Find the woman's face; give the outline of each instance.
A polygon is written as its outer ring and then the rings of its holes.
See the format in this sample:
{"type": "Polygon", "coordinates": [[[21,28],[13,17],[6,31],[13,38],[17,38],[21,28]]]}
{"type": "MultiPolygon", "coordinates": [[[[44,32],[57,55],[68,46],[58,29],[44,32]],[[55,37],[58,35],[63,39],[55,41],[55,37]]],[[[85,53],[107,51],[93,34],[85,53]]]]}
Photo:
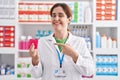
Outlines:
{"type": "Polygon", "coordinates": [[[54,8],[52,12],[52,17],[51,18],[53,29],[56,31],[63,31],[67,30],[68,24],[70,21],[69,17],[68,19],[67,16],[63,10],[62,7],[58,6],[59,7],[54,8]]]}

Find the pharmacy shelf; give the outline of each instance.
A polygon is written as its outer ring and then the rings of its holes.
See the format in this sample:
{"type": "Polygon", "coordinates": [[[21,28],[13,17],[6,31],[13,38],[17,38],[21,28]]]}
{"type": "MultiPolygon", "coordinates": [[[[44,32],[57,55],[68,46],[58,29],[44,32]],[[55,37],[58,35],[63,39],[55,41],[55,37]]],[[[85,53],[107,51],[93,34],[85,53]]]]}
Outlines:
{"type": "Polygon", "coordinates": [[[40,78],[17,78],[17,80],[43,80],[40,78]]]}
{"type": "Polygon", "coordinates": [[[0,5],[0,9],[4,9],[2,8],[7,9],[14,9],[16,7],[13,5],[0,5]]]}
{"type": "MultiPolygon", "coordinates": [[[[51,25],[51,23],[49,22],[17,22],[21,25],[51,25]]],[[[70,25],[93,25],[93,23],[75,23],[71,22],[70,25]]]]}
{"type": "Polygon", "coordinates": [[[96,27],[118,27],[118,21],[95,21],[94,24],[96,27]]]}
{"type": "Polygon", "coordinates": [[[29,52],[29,50],[18,50],[18,52],[29,52]]]}
{"type": "MultiPolygon", "coordinates": [[[[18,0],[21,2],[32,2],[36,3],[41,2],[46,2],[47,4],[47,2],[51,3],[55,3],[59,2],[63,3],[64,1],[65,3],[69,1],[68,0],[33,0],[35,1],[31,0],[18,0]]],[[[71,0],[70,1],[71,2],[80,1],[78,0],[71,0]]],[[[81,1],[94,1],[92,0],[80,0],[81,1]]]]}
{"type": "Polygon", "coordinates": [[[15,75],[0,75],[0,80],[11,80],[9,79],[14,80],[16,79],[15,75]]]}
{"type": "Polygon", "coordinates": [[[0,26],[8,26],[6,25],[15,26],[17,23],[18,22],[14,19],[9,19],[11,20],[5,19],[0,19],[0,26]]]}
{"type": "Polygon", "coordinates": [[[101,48],[97,49],[98,48],[94,49],[94,52],[97,54],[119,54],[120,50],[117,48],[108,48],[110,49],[106,48],[101,48]]]}
{"type": "Polygon", "coordinates": [[[72,23],[69,25],[93,25],[93,23],[72,23]]]}
{"type": "MultiPolygon", "coordinates": [[[[33,38],[36,31],[37,33],[37,30],[46,30],[51,29],[51,23],[47,22],[18,22],[18,4],[19,2],[32,3],[42,3],[40,2],[47,3],[53,3],[60,2],[64,3],[75,2],[86,2],[86,1],[90,2],[92,10],[92,19],[93,19],[91,23],[86,23],[82,22],[78,23],[72,23],[72,21],[70,25],[71,27],[78,26],[85,26],[83,25],[90,27],[89,29],[90,31],[90,36],[92,40],[92,50],[90,50],[91,54],[93,55],[95,60],[96,60],[96,55],[117,55],[118,57],[118,61],[120,61],[120,29],[120,15],[117,20],[105,20],[97,21],[96,18],[96,0],[69,0],[71,1],[65,0],[15,0],[15,5],[10,5],[9,8],[6,4],[6,6],[1,5],[0,8],[1,9],[15,9],[15,14],[13,19],[0,19],[0,26],[5,26],[9,25],[11,26],[15,26],[15,45],[16,43],[15,48],[11,48],[3,47],[5,48],[0,47],[0,54],[15,54],[15,59],[15,64],[18,64],[20,60],[21,61],[28,62],[30,61],[29,50],[20,50],[18,49],[18,45],[19,39],[21,35],[26,35],[24,36],[32,35],[33,38]],[[106,48],[104,49],[100,48],[96,48],[95,45],[96,40],[95,39],[95,34],[98,29],[98,32],[100,27],[100,30],[106,28],[111,31],[112,31],[111,28],[115,28],[115,30],[113,34],[115,34],[115,38],[117,39],[117,48],[112,48],[110,49],[106,48]],[[29,57],[24,57],[24,54],[25,56],[27,55],[29,57]],[[14,53],[18,53],[16,54],[14,53]],[[22,55],[23,57],[21,57],[22,55]]],[[[16,72],[20,69],[15,66],[15,75],[0,75],[0,80],[7,80],[11,79],[20,80],[40,80],[42,79],[28,78],[24,78],[26,77],[21,78],[17,78],[16,72]]],[[[118,62],[118,76],[100,76],[94,75],[94,78],[88,80],[119,80],[120,78],[120,74],[119,76],[120,70],[120,66],[118,62]]],[[[118,16],[120,12],[120,10],[119,8],[118,10],[118,16]]],[[[118,0],[118,4],[120,3],[120,0],[118,0]]],[[[117,6],[120,8],[120,5],[117,6]]]]}
{"type": "Polygon", "coordinates": [[[20,25],[51,25],[51,23],[47,22],[19,22],[20,25]]]}
{"type": "Polygon", "coordinates": [[[0,54],[15,54],[17,52],[16,48],[8,48],[4,47],[6,48],[0,48],[0,54]]]}
{"type": "Polygon", "coordinates": [[[16,75],[0,75],[0,80],[41,80],[41,78],[35,79],[37,78],[17,78],[16,75]]]}
{"type": "MultiPolygon", "coordinates": [[[[94,9],[92,13],[93,16],[92,17],[93,19],[91,23],[86,23],[82,22],[78,23],[72,23],[72,21],[70,25],[71,27],[78,26],[82,26],[80,25],[85,26],[83,25],[90,27],[89,29],[90,31],[90,36],[92,40],[92,50],[90,50],[91,54],[93,55],[94,59],[96,59],[96,55],[98,54],[102,54],[107,55],[105,54],[112,55],[118,55],[119,57],[119,50],[118,48],[112,49],[107,49],[109,48],[103,49],[96,49],[95,46],[95,40],[96,42],[95,38],[96,34],[95,36],[96,30],[99,30],[99,28],[104,28],[102,29],[107,28],[109,31],[109,28],[115,28],[115,31],[114,31],[116,35],[117,41],[118,42],[119,42],[118,40],[118,36],[119,38],[117,31],[118,33],[118,27],[119,23],[118,20],[110,21],[112,20],[108,21],[107,20],[103,21],[99,21],[95,20],[96,18],[96,10],[95,12],[96,8],[96,0],[80,0],[81,1],[89,1],[93,4],[92,7],[94,9]]],[[[38,23],[34,22],[36,23],[32,22],[34,23],[28,22],[24,23],[23,21],[23,23],[19,22],[20,23],[17,23],[21,25],[18,27],[23,28],[27,27],[28,28],[27,26],[28,26],[30,27],[32,23],[33,26],[31,27],[35,26],[35,28],[37,28],[39,27],[35,25],[37,25],[44,26],[44,30],[46,25],[47,27],[52,24],[48,23],[38,23]]],[[[102,76],[101,75],[100,80],[107,80],[108,78],[108,76],[102,76]]],[[[26,50],[20,50],[18,51],[20,55],[20,53],[28,53],[28,51],[26,50]]],[[[94,75],[96,76],[92,79],[89,80],[99,80],[99,76],[94,75]]],[[[113,76],[112,78],[110,77],[109,76],[110,80],[118,80],[118,78],[113,76]]],[[[64,0],[59,1],[55,0],[51,0],[52,3],[52,1],[55,2],[66,2],[66,0],[62,1],[64,0]]],[[[37,3],[40,1],[36,0],[33,2],[37,3]]],[[[26,1],[29,3],[31,1],[29,0],[24,0],[26,1]]],[[[49,2],[51,1],[45,0],[42,2],[46,1],[49,2]]],[[[25,31],[28,29],[24,30],[26,29],[24,29],[22,30],[25,31]]],[[[74,0],[74,1],[78,1],[78,0],[74,0]]],[[[35,32],[35,29],[31,29],[34,30],[35,32]]],[[[72,3],[73,0],[71,0],[72,3]]],[[[23,0],[19,0],[22,1],[23,1],[23,0]]],[[[41,29],[43,29],[42,27],[41,29]]]]}
{"type": "Polygon", "coordinates": [[[107,76],[103,75],[105,76],[95,76],[94,79],[91,80],[109,80],[107,79],[112,80],[118,80],[118,76],[107,76]]]}
{"type": "Polygon", "coordinates": [[[21,58],[23,57],[19,58],[18,57],[17,61],[22,61],[20,60],[27,61],[31,61],[31,57],[21,58]]]}

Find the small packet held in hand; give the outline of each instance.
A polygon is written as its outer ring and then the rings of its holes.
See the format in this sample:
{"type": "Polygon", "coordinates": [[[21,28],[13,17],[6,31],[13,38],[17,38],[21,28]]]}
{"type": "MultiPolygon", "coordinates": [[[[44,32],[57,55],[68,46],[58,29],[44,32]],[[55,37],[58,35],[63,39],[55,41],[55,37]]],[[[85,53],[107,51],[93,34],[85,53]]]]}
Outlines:
{"type": "Polygon", "coordinates": [[[36,50],[38,46],[38,39],[30,39],[29,42],[29,49],[32,43],[33,43],[35,47],[36,50]]]}

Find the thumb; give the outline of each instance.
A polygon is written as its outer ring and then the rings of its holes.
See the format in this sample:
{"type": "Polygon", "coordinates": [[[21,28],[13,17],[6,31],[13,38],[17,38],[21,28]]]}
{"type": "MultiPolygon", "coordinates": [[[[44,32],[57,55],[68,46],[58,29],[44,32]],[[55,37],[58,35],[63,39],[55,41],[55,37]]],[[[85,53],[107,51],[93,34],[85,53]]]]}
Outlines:
{"type": "Polygon", "coordinates": [[[65,47],[65,44],[61,43],[54,43],[54,45],[59,45],[57,46],[65,47]]]}

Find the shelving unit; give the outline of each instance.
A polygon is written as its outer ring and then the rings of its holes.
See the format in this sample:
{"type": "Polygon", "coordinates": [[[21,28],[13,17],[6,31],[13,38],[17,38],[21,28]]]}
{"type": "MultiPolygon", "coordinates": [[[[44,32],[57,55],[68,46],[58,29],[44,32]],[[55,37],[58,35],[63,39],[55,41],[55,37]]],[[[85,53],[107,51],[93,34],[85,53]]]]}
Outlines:
{"type": "MultiPolygon", "coordinates": [[[[39,32],[44,32],[45,34],[43,35],[47,35],[51,34],[46,32],[48,31],[51,31],[52,33],[52,27],[50,22],[48,21],[40,21],[39,18],[34,17],[33,16],[38,16],[40,17],[41,14],[38,14],[38,15],[34,13],[34,15],[31,14],[31,17],[28,13],[27,16],[24,12],[24,10],[27,11],[37,10],[45,10],[41,8],[43,7],[44,4],[44,8],[46,4],[50,4],[50,5],[56,2],[64,2],[68,4],[71,8],[73,12],[73,19],[70,25],[71,31],[74,34],[78,36],[84,35],[84,38],[87,39],[88,39],[88,35],[91,42],[91,47],[90,51],[93,56],[95,63],[97,62],[98,56],[103,56],[104,58],[107,54],[107,56],[115,55],[117,58],[117,74],[119,75],[97,75],[97,72],[94,74],[93,78],[83,78],[86,80],[119,80],[120,76],[120,67],[119,63],[120,57],[120,15],[120,2],[119,0],[70,0],[71,1],[65,0],[60,0],[62,1],[54,0],[41,0],[43,1],[35,0],[15,0],[11,2],[14,2],[10,4],[8,3],[5,4],[5,1],[6,1],[10,2],[11,0],[0,0],[0,11],[4,9],[6,10],[7,9],[11,10],[12,8],[12,14],[8,15],[9,18],[1,17],[0,18],[0,26],[15,26],[15,46],[11,48],[12,47],[0,47],[0,61],[2,60],[1,55],[12,55],[14,59],[13,64],[14,64],[15,74],[13,75],[0,75],[0,80],[4,79],[5,80],[11,79],[20,80],[37,80],[29,76],[29,79],[25,74],[21,73],[22,77],[18,77],[19,71],[24,71],[23,69],[23,66],[22,68],[18,68],[18,64],[21,62],[25,62],[23,63],[29,62],[26,64],[30,64],[31,58],[30,58],[28,49],[19,49],[19,44],[20,38],[21,36],[25,36],[27,40],[28,36],[33,36],[31,37],[36,38],[36,34],[39,32]],[[117,5],[115,13],[116,12],[115,18],[117,20],[99,20],[101,17],[101,19],[105,19],[107,18],[102,18],[102,15],[98,20],[99,15],[97,14],[99,13],[97,9],[103,6],[103,3],[104,5],[106,1],[108,1],[107,4],[111,1],[114,3],[117,1],[115,6],[117,5]],[[115,38],[117,41],[117,47],[115,48],[96,48],[96,32],[99,31],[100,33],[100,35],[105,34],[109,37],[109,36],[115,38]],[[86,19],[84,13],[88,7],[88,5],[91,10],[91,20],[87,22],[85,21],[86,19]],[[23,14],[21,18],[19,11],[23,10],[22,14],[23,14]],[[22,23],[19,19],[27,20],[28,21],[22,21],[22,23]],[[28,18],[29,19],[33,20],[32,22],[28,20],[28,18]],[[36,5],[37,6],[39,6],[39,9],[37,9],[36,5]],[[29,2],[31,6],[27,5],[29,2]],[[24,5],[26,6],[21,6],[20,4],[24,5]],[[98,6],[98,4],[101,4],[101,6],[98,6]],[[34,21],[34,18],[35,20],[39,20],[38,21],[34,21]],[[78,12],[79,13],[74,13],[74,12],[78,12]],[[3,4],[4,1],[4,6],[3,4]],[[20,9],[23,8],[25,9],[20,9]],[[78,18],[75,17],[77,16],[78,18]]],[[[97,71],[98,67],[99,66],[96,63],[96,71],[97,71]]],[[[101,15],[107,13],[101,11],[101,15]]],[[[101,10],[102,9],[105,9],[106,4],[101,10]]],[[[27,69],[25,71],[29,69],[28,68],[24,68],[25,69],[27,69]]],[[[4,14],[0,14],[0,16],[3,15],[4,14]]],[[[45,19],[42,20],[46,20],[46,17],[45,19]]],[[[21,64],[21,65],[26,66],[22,64],[21,64]]],[[[110,5],[109,8],[110,10],[110,5]]],[[[1,67],[1,63],[0,65],[1,67]]]]}

